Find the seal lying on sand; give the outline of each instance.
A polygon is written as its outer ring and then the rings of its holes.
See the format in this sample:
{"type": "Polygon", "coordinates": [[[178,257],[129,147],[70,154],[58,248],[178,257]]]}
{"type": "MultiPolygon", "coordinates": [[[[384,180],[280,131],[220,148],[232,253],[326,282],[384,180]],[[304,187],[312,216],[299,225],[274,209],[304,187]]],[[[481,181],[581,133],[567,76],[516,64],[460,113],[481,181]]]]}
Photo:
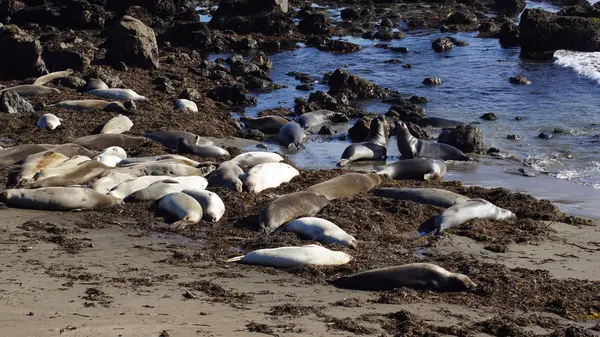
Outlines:
{"type": "Polygon", "coordinates": [[[357,242],[355,238],[336,225],[334,223],[324,219],[315,217],[303,217],[290,222],[284,226],[284,230],[293,232],[312,240],[318,241],[324,243],[333,243],[348,246],[353,248],[357,248],[357,242]]]}
{"type": "Polygon", "coordinates": [[[318,110],[316,111],[312,111],[301,115],[297,120],[298,124],[303,128],[306,129],[323,124],[328,122],[335,123],[339,123],[346,122],[350,119],[343,113],[333,111],[329,110],[318,110]]]}
{"type": "Polygon", "coordinates": [[[128,111],[122,103],[117,101],[111,102],[106,101],[102,100],[97,100],[91,99],[89,100],[73,100],[61,101],[52,105],[48,105],[48,107],[54,107],[80,111],[94,109],[103,110],[103,111],[119,113],[128,111]]]}
{"type": "Polygon", "coordinates": [[[359,144],[352,144],[345,149],[340,160],[336,165],[342,167],[353,161],[364,160],[384,160],[387,156],[387,138],[385,132],[387,122],[385,120],[383,116],[379,116],[371,121],[370,127],[370,131],[365,141],[359,144]]]}
{"type": "Polygon", "coordinates": [[[25,145],[20,145],[3,149],[0,149],[0,169],[20,162],[30,155],[46,151],[56,146],[57,145],[45,144],[23,144],[25,145]]]}
{"type": "Polygon", "coordinates": [[[221,198],[215,193],[206,190],[194,189],[186,189],[181,192],[194,198],[202,206],[203,212],[203,219],[213,222],[217,222],[221,219],[225,212],[225,205],[221,198]]]}
{"type": "Polygon", "coordinates": [[[188,224],[198,223],[202,219],[203,211],[201,206],[195,199],[184,193],[177,192],[166,195],[159,201],[159,208],[162,209],[175,216],[180,220],[172,224],[172,227],[177,228],[183,228],[188,224]]]}
{"type": "Polygon", "coordinates": [[[127,101],[131,100],[132,101],[147,101],[147,98],[138,94],[134,91],[130,89],[112,88],[106,89],[98,89],[92,90],[88,92],[89,94],[104,98],[111,99],[115,99],[127,101]]]}
{"type": "Polygon", "coordinates": [[[220,156],[224,156],[229,157],[230,155],[228,151],[220,147],[213,145],[197,145],[199,136],[194,142],[189,142],[187,139],[182,137],[183,138],[179,138],[178,144],[176,150],[179,153],[189,154],[193,154],[203,158],[206,158],[220,156]]]}
{"type": "Polygon", "coordinates": [[[57,89],[43,86],[33,85],[19,85],[13,87],[2,89],[0,90],[0,94],[5,91],[13,91],[19,95],[23,97],[43,95],[57,94],[61,92],[57,89]]]}
{"type": "Polygon", "coordinates": [[[308,216],[313,216],[319,213],[323,208],[329,204],[329,200],[325,197],[308,191],[299,191],[279,197],[268,204],[261,212],[259,216],[259,225],[264,234],[269,234],[278,228],[283,224],[296,218],[308,216]]]}
{"type": "Polygon", "coordinates": [[[67,70],[54,72],[38,77],[32,85],[41,86],[47,83],[51,82],[56,79],[65,78],[70,76],[75,72],[71,69],[65,69],[67,70]]]}
{"type": "Polygon", "coordinates": [[[466,201],[471,199],[470,198],[447,190],[434,188],[422,188],[418,187],[416,188],[382,188],[375,190],[374,194],[377,196],[399,200],[408,200],[413,202],[447,208],[466,201]]]}
{"type": "Polygon", "coordinates": [[[108,208],[121,203],[117,198],[99,193],[92,189],[84,187],[47,187],[49,188],[29,189],[11,189],[3,191],[0,195],[0,201],[6,204],[10,207],[43,210],[65,211],[72,210],[92,210],[108,208]]]}
{"type": "Polygon", "coordinates": [[[377,186],[381,183],[381,179],[376,173],[368,173],[364,174],[358,173],[347,173],[321,183],[313,185],[305,189],[306,192],[311,192],[325,197],[329,200],[332,200],[343,197],[351,197],[368,191],[377,186]]]}
{"type": "Polygon", "coordinates": [[[333,251],[317,245],[307,245],[299,247],[284,247],[269,249],[262,249],[254,251],[245,255],[228,259],[227,262],[237,262],[245,264],[269,266],[279,268],[291,268],[306,265],[342,265],[351,261],[352,257],[344,252],[338,251],[333,251]]]}
{"type": "Polygon", "coordinates": [[[292,179],[300,174],[298,170],[287,164],[283,163],[262,163],[264,164],[259,164],[250,169],[247,174],[243,185],[245,189],[252,193],[259,193],[264,190],[277,187],[284,183],[288,183],[292,179]]]}
{"type": "Polygon", "coordinates": [[[398,148],[403,158],[403,159],[424,158],[448,160],[468,161],[473,159],[458,149],[450,145],[417,139],[410,134],[409,130],[405,124],[401,122],[396,122],[397,142],[398,148]]]}
{"type": "Polygon", "coordinates": [[[476,284],[466,275],[450,272],[436,265],[425,263],[413,263],[402,265],[376,269],[348,276],[341,277],[334,280],[328,280],[328,282],[338,287],[349,289],[378,291],[383,290],[390,290],[402,287],[440,291],[464,291],[476,288],[476,284]]]}
{"type": "Polygon", "coordinates": [[[283,117],[279,116],[267,116],[258,118],[248,117],[241,117],[240,119],[248,129],[255,129],[266,134],[277,134],[283,126],[289,123],[290,121],[283,117]]]}
{"type": "Polygon", "coordinates": [[[417,158],[418,159],[403,159],[393,163],[378,167],[375,169],[377,174],[382,175],[387,175],[396,180],[425,180],[440,179],[445,175],[447,167],[446,163],[442,160],[417,158]]]}
{"type": "Polygon", "coordinates": [[[55,130],[57,127],[61,125],[61,121],[56,115],[47,113],[48,114],[44,114],[38,119],[37,126],[38,128],[43,129],[55,130]]]}
{"type": "Polygon", "coordinates": [[[208,175],[208,181],[211,186],[217,186],[235,190],[239,192],[243,192],[243,183],[241,179],[245,174],[242,168],[230,161],[225,161],[218,166],[215,170],[208,175]]]}
{"type": "Polygon", "coordinates": [[[149,142],[147,138],[143,137],[120,134],[106,133],[101,134],[91,135],[75,138],[72,142],[80,145],[90,149],[101,150],[110,147],[114,146],[118,146],[124,148],[138,147],[149,142]]]}
{"type": "Polygon", "coordinates": [[[259,164],[270,162],[279,162],[283,161],[283,157],[277,153],[260,151],[253,152],[248,152],[240,154],[234,158],[229,161],[243,167],[252,167],[259,164]]]}

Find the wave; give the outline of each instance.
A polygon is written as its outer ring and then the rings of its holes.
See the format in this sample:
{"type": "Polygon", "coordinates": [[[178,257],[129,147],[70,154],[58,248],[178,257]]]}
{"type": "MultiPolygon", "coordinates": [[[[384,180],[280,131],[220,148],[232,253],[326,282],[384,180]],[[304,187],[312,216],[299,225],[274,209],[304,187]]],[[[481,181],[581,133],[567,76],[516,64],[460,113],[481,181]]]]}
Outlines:
{"type": "Polygon", "coordinates": [[[555,64],[565,67],[571,68],[582,76],[592,79],[599,83],[600,83],[600,52],[578,52],[566,50],[559,50],[554,53],[555,64]]]}

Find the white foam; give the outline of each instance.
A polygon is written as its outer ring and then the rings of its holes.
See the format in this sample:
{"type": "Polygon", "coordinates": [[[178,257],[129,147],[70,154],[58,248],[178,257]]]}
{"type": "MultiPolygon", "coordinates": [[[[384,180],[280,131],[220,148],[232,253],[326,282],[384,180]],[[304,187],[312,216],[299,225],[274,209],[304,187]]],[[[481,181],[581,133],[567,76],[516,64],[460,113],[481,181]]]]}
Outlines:
{"type": "Polygon", "coordinates": [[[559,50],[554,53],[555,64],[565,67],[571,68],[581,75],[594,80],[600,83],[600,52],[578,52],[566,50],[559,50]]]}

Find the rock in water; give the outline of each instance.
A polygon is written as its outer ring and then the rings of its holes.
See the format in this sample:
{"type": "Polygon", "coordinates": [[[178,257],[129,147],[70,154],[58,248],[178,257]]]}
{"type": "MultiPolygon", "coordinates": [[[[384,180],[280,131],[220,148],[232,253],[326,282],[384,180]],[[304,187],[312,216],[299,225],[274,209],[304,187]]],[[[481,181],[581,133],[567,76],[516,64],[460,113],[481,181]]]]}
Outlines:
{"type": "Polygon", "coordinates": [[[509,82],[513,84],[526,85],[532,84],[532,81],[529,80],[523,76],[517,75],[509,78],[509,82]]]}
{"type": "Polygon", "coordinates": [[[159,65],[159,52],[154,31],[140,21],[130,16],[123,16],[108,35],[106,43],[108,50],[106,57],[109,61],[115,63],[122,61],[129,66],[150,69],[158,69],[159,65]]]}
{"type": "Polygon", "coordinates": [[[0,112],[15,114],[20,113],[33,113],[35,112],[32,105],[21,97],[15,92],[11,90],[5,90],[0,95],[0,112]]]}
{"type": "Polygon", "coordinates": [[[0,28],[0,79],[25,79],[31,77],[38,77],[48,72],[46,66],[42,58],[42,50],[40,42],[14,25],[8,25],[0,28]]]}
{"type": "Polygon", "coordinates": [[[434,85],[440,85],[443,83],[442,79],[435,77],[431,77],[433,78],[425,78],[422,83],[425,85],[433,86],[434,85]]]}
{"type": "Polygon", "coordinates": [[[510,16],[515,16],[525,9],[526,4],[526,0],[495,0],[495,5],[496,9],[499,13],[504,14],[510,16]]]}
{"type": "Polygon", "coordinates": [[[298,29],[300,33],[307,34],[329,34],[331,31],[331,24],[329,24],[325,15],[320,13],[315,13],[317,14],[312,14],[307,17],[301,21],[298,25],[298,29]]]}
{"type": "Polygon", "coordinates": [[[501,27],[499,31],[499,40],[502,47],[505,48],[519,45],[519,39],[520,37],[519,28],[511,22],[507,21],[501,27]]]}
{"type": "Polygon", "coordinates": [[[469,125],[460,125],[453,129],[446,129],[440,134],[438,142],[451,145],[466,153],[483,153],[485,150],[483,134],[480,128],[469,125]]]}
{"type": "Polygon", "coordinates": [[[434,51],[439,52],[443,52],[451,50],[454,46],[454,44],[452,40],[447,37],[443,37],[445,38],[439,38],[433,41],[432,43],[432,47],[434,51]]]}

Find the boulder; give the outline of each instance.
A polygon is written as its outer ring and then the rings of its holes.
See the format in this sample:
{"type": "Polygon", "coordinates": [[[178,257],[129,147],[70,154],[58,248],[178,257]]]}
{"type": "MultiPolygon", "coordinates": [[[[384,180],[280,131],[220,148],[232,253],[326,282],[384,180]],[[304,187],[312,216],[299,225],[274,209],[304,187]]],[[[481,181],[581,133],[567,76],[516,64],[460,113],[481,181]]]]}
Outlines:
{"type": "Polygon", "coordinates": [[[342,104],[338,100],[327,93],[323,91],[319,90],[310,94],[308,100],[309,103],[313,102],[317,104],[320,108],[330,110],[338,110],[342,104]]]}
{"type": "Polygon", "coordinates": [[[44,45],[43,56],[47,67],[50,72],[57,71],[61,71],[66,69],[70,69],[82,72],[88,68],[94,56],[94,50],[74,47],[73,45],[62,43],[57,44],[44,45]]]}
{"type": "Polygon", "coordinates": [[[35,112],[32,105],[21,97],[15,92],[11,90],[5,90],[0,95],[0,112],[13,114],[24,113],[33,113],[35,112]]]}
{"type": "Polygon", "coordinates": [[[321,35],[330,34],[332,28],[325,15],[321,13],[317,13],[310,15],[301,21],[298,25],[298,32],[305,34],[312,34],[321,35]]]}
{"type": "Polygon", "coordinates": [[[447,37],[442,37],[444,38],[439,38],[433,41],[432,43],[432,47],[434,51],[439,52],[443,52],[451,50],[454,46],[453,40],[447,37]]]}
{"type": "Polygon", "coordinates": [[[476,15],[474,13],[466,11],[459,11],[450,15],[445,21],[446,24],[467,25],[473,25],[478,23],[478,19],[476,15]]]}
{"type": "Polygon", "coordinates": [[[24,79],[32,77],[38,77],[48,72],[46,66],[42,58],[42,48],[40,42],[14,25],[7,25],[0,28],[0,79],[8,80],[13,79],[24,79]]]}
{"type": "Polygon", "coordinates": [[[499,13],[504,14],[508,16],[515,16],[522,12],[525,8],[526,4],[526,0],[495,0],[494,4],[496,9],[499,13]]]}
{"type": "Polygon", "coordinates": [[[108,35],[105,46],[108,50],[106,55],[106,59],[114,63],[122,61],[129,66],[150,69],[158,69],[159,65],[159,53],[156,38],[153,30],[140,21],[130,16],[123,16],[116,24],[112,30],[108,35]]]}
{"type": "Polygon", "coordinates": [[[532,84],[532,81],[529,80],[523,76],[517,75],[509,78],[509,82],[513,84],[526,85],[532,84]]]}
{"type": "Polygon", "coordinates": [[[373,84],[367,80],[356,75],[352,75],[347,71],[343,69],[338,69],[326,76],[326,81],[330,88],[329,94],[333,96],[338,96],[341,94],[345,95],[349,100],[376,98],[386,98],[398,93],[396,93],[390,90],[373,84]]]}
{"type": "Polygon", "coordinates": [[[183,23],[175,25],[160,36],[160,41],[163,42],[168,41],[174,46],[183,46],[204,49],[210,47],[213,43],[214,35],[208,27],[206,23],[196,22],[191,23],[183,23]]]}
{"type": "Polygon", "coordinates": [[[57,27],[62,25],[62,21],[61,19],[60,12],[56,9],[49,6],[25,6],[25,7],[15,12],[11,18],[10,23],[16,25],[23,27],[27,24],[32,24],[34,23],[41,26],[50,26],[57,27]]]}
{"type": "Polygon", "coordinates": [[[180,93],[178,97],[181,99],[186,99],[195,102],[200,102],[202,99],[202,97],[198,91],[194,89],[190,88],[186,88],[180,93]]]}
{"type": "Polygon", "coordinates": [[[485,120],[494,121],[492,120],[497,120],[497,117],[495,113],[491,113],[485,113],[481,116],[479,117],[485,120]]]}
{"type": "Polygon", "coordinates": [[[357,120],[355,124],[348,130],[348,135],[353,142],[361,142],[365,140],[368,135],[370,131],[370,126],[371,118],[366,116],[357,120]]]}
{"type": "Polygon", "coordinates": [[[356,52],[362,50],[361,46],[350,42],[339,40],[334,40],[327,38],[318,38],[314,39],[311,39],[308,43],[313,46],[317,47],[320,51],[327,51],[339,54],[344,54],[356,52]]]}
{"type": "Polygon", "coordinates": [[[566,16],[592,17],[600,18],[600,3],[597,2],[593,5],[585,1],[583,4],[572,6],[563,7],[558,13],[559,15],[566,16]]]}
{"type": "Polygon", "coordinates": [[[25,5],[22,1],[18,0],[6,0],[4,1],[0,1],[0,24],[9,22],[11,17],[12,16],[18,11],[25,7],[25,5]]]}
{"type": "Polygon", "coordinates": [[[266,71],[271,70],[273,66],[273,63],[265,53],[261,51],[257,53],[254,57],[251,62],[255,64],[263,70],[266,71]]]}
{"type": "Polygon", "coordinates": [[[370,9],[364,8],[344,8],[340,13],[341,19],[345,21],[365,21],[369,20],[373,17],[373,13],[370,9]]]}
{"type": "Polygon", "coordinates": [[[484,153],[485,151],[484,140],[482,131],[480,128],[469,125],[460,125],[453,129],[443,129],[443,130],[439,137],[438,142],[451,145],[466,153],[484,153]]]}
{"type": "Polygon", "coordinates": [[[432,86],[440,85],[443,83],[442,79],[436,77],[432,77],[430,78],[425,78],[422,83],[425,85],[432,86]]]}
{"type": "Polygon", "coordinates": [[[209,23],[210,29],[232,30],[241,34],[246,34],[252,32],[262,33],[266,35],[287,35],[295,31],[296,27],[293,21],[286,14],[288,11],[288,4],[287,0],[225,0],[220,2],[219,6],[209,23]]]}
{"type": "Polygon", "coordinates": [[[256,97],[248,96],[247,93],[248,93],[244,86],[237,84],[232,85],[227,85],[219,86],[210,91],[208,95],[213,100],[222,102],[227,104],[238,105],[255,105],[257,101],[256,97]]]}
{"type": "Polygon", "coordinates": [[[389,108],[388,112],[385,115],[392,118],[397,118],[403,121],[409,120],[415,117],[419,118],[425,116],[426,113],[423,108],[416,105],[405,100],[399,100],[401,101],[394,102],[393,106],[389,108]]]}
{"type": "Polygon", "coordinates": [[[519,45],[520,36],[519,32],[519,28],[511,22],[507,21],[507,22],[503,23],[499,31],[499,41],[502,47],[506,48],[519,45]]]}

